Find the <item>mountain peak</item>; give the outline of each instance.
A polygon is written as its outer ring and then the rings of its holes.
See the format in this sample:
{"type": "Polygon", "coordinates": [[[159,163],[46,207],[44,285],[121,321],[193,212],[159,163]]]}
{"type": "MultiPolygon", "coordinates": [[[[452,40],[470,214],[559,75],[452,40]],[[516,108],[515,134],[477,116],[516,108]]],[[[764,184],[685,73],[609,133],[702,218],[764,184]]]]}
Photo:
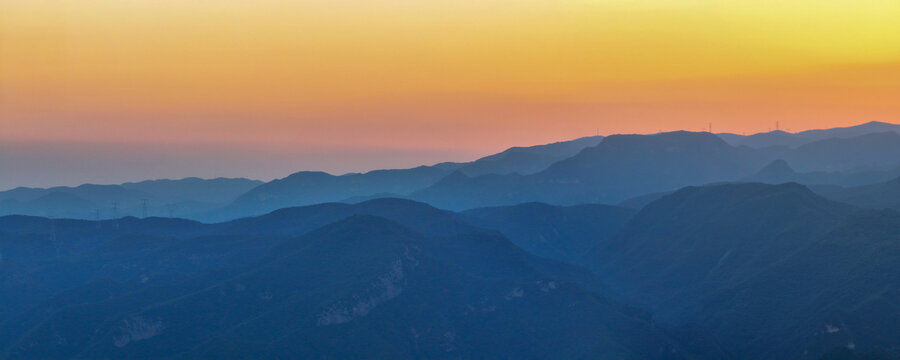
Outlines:
{"type": "Polygon", "coordinates": [[[797,180],[798,174],[784,159],[778,159],[773,161],[765,166],[755,174],[744,179],[744,181],[753,182],[758,182],[774,184],[778,184],[792,182],[797,180]]]}
{"type": "Polygon", "coordinates": [[[310,247],[328,246],[343,249],[341,252],[366,249],[365,251],[373,251],[398,242],[408,242],[412,240],[418,241],[422,236],[411,229],[391,220],[378,216],[363,214],[355,214],[345,218],[323,226],[279,245],[274,248],[271,255],[277,258],[294,253],[310,247]]]}
{"type": "Polygon", "coordinates": [[[795,173],[795,172],[784,159],[778,159],[773,161],[764,167],[760,172],[768,172],[789,173],[795,173]]]}
{"type": "Polygon", "coordinates": [[[669,146],[692,145],[721,147],[725,148],[730,147],[724,140],[714,134],[706,132],[682,131],[667,132],[649,135],[614,135],[606,137],[598,146],[610,146],[624,144],[638,144],[642,146],[669,146]]]}
{"type": "Polygon", "coordinates": [[[782,213],[789,212],[793,209],[803,209],[850,208],[842,204],[835,203],[816,194],[803,185],[793,182],[789,182],[776,185],[759,183],[732,183],[702,186],[692,186],[686,187],[650,203],[635,218],[652,214],[657,217],[661,213],[669,212],[680,217],[686,216],[692,218],[687,222],[698,222],[712,216],[717,217],[726,216],[720,213],[725,209],[732,212],[743,212],[752,213],[757,211],[782,213]]]}
{"type": "Polygon", "coordinates": [[[471,178],[460,170],[456,170],[441,179],[438,183],[443,183],[450,184],[454,183],[463,182],[471,178]]]}
{"type": "Polygon", "coordinates": [[[322,171],[300,171],[291,174],[280,180],[286,180],[290,179],[292,180],[303,179],[307,179],[311,178],[314,179],[318,179],[332,177],[333,175],[327,173],[322,171]]]}
{"type": "Polygon", "coordinates": [[[895,126],[897,124],[886,123],[888,122],[874,121],[870,121],[860,125],[861,126],[883,126],[887,125],[891,126],[895,126]]]}

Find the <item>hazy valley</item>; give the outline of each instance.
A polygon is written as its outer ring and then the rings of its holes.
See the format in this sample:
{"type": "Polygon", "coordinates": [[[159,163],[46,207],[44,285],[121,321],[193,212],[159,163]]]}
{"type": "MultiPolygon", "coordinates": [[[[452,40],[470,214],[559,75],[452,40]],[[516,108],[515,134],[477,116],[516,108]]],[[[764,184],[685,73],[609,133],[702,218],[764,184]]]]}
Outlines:
{"type": "Polygon", "coordinates": [[[0,193],[0,259],[0,358],[586,358],[613,359],[896,359],[900,342],[900,134],[884,123],[802,134],[776,133],[745,136],[681,132],[646,135],[617,135],[511,150],[476,161],[342,175],[302,172],[267,183],[244,179],[187,179],[40,189],[20,188],[0,193]]]}

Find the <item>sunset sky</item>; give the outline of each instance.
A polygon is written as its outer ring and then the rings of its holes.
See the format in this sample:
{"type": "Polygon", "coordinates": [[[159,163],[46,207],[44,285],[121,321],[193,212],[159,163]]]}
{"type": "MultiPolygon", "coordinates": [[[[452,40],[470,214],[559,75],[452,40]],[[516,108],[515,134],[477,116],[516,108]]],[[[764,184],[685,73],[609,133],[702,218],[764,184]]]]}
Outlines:
{"type": "Polygon", "coordinates": [[[893,0],[546,0],[479,0],[475,1],[377,0],[278,1],[274,0],[95,0],[87,1],[3,0],[0,11],[0,190],[14,186],[115,182],[149,177],[242,176],[267,180],[301,170],[354,171],[473,159],[512,146],[545,143],[596,134],[643,133],[681,129],[700,131],[711,121],[716,132],[752,133],[771,130],[777,120],[788,131],[850,125],[875,120],[900,123],[900,2],[893,0]]]}

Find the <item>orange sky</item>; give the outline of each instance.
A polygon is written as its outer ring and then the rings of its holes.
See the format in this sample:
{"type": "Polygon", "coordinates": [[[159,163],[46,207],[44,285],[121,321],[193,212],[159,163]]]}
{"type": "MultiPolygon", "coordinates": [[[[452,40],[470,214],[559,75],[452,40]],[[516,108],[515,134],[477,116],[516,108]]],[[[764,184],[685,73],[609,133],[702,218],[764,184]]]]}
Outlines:
{"type": "MultiPolygon", "coordinates": [[[[900,122],[900,2],[893,0],[682,0],[491,0],[442,2],[415,0],[246,1],[116,0],[6,0],[0,3],[0,141],[171,144],[205,143],[271,151],[302,152],[308,149],[365,148],[450,153],[460,160],[517,145],[537,144],[600,133],[643,133],[677,129],[700,130],[712,121],[715,131],[744,132],[768,131],[778,121],[789,130],[851,125],[873,120],[900,122]]],[[[373,167],[401,164],[387,159],[373,167]]]]}

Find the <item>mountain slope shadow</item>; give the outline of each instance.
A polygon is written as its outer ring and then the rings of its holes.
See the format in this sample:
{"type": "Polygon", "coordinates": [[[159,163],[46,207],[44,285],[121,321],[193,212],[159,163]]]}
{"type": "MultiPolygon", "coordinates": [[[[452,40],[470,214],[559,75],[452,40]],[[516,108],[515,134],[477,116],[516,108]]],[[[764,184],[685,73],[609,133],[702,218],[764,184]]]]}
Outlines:
{"type": "MultiPolygon", "coordinates": [[[[680,351],[640,312],[623,306],[573,284],[543,274],[516,269],[487,273],[445,255],[449,244],[383,218],[357,214],[276,246],[265,260],[237,276],[199,286],[197,292],[138,306],[119,303],[123,298],[63,309],[9,349],[9,358],[82,356],[112,358],[159,357],[192,358],[206,357],[227,358],[253,357],[348,358],[533,358],[562,357],[566,358],[637,359],[682,358],[680,351]],[[88,329],[77,319],[93,318],[88,329]]],[[[468,252],[485,251],[469,247],[468,252]]]]}

